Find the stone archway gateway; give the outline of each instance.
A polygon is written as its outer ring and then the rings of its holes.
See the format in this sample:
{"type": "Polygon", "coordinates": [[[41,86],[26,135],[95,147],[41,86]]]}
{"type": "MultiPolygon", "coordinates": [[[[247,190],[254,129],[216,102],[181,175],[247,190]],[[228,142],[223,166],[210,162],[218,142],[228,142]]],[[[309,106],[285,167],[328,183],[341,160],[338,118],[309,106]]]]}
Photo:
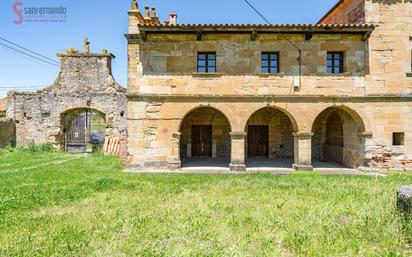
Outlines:
{"type": "Polygon", "coordinates": [[[80,153],[93,152],[99,149],[104,143],[106,128],[105,114],[96,110],[88,108],[81,108],[67,111],[62,114],[62,131],[64,136],[62,145],[64,146],[65,151],[73,153],[80,153]]]}
{"type": "Polygon", "coordinates": [[[245,129],[246,133],[245,148],[248,167],[278,167],[291,168],[294,156],[294,138],[293,133],[296,129],[296,122],[284,111],[276,108],[266,107],[255,112],[248,120],[245,129]]]}
{"type": "Polygon", "coordinates": [[[206,164],[213,166],[218,165],[227,167],[230,159],[231,149],[231,139],[230,135],[231,127],[229,122],[222,112],[210,107],[200,107],[193,110],[186,115],[182,121],[180,128],[180,153],[182,166],[189,165],[198,165],[203,162],[209,162],[206,164]]]}
{"type": "Polygon", "coordinates": [[[342,164],[347,167],[356,168],[362,164],[363,160],[363,147],[364,141],[358,136],[366,130],[364,124],[360,116],[355,111],[342,107],[329,107],[318,115],[312,127],[313,136],[312,141],[312,158],[316,161],[342,164]]]}

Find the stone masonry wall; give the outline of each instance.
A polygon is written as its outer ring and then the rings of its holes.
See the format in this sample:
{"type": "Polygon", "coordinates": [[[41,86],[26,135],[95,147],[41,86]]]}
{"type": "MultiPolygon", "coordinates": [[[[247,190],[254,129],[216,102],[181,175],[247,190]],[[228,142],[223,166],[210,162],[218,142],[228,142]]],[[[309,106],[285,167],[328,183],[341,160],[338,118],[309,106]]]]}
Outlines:
{"type": "Polygon", "coordinates": [[[289,40],[302,49],[302,88],[293,94],[306,95],[316,95],[320,93],[324,95],[363,95],[365,91],[365,75],[367,70],[365,60],[365,41],[361,40],[362,35],[340,34],[314,34],[312,40],[305,40],[304,35],[289,35],[266,34],[260,33],[255,41],[251,41],[249,34],[205,34],[200,42],[196,40],[196,35],[186,34],[149,34],[146,41],[129,44],[129,93],[136,94],[154,94],[164,95],[187,94],[198,94],[266,95],[289,95],[293,90],[293,85],[299,78],[299,72],[298,51],[286,40],[289,40]],[[197,65],[197,55],[198,51],[217,52],[217,73],[213,76],[202,76],[196,73],[197,65]],[[328,51],[345,51],[345,73],[336,75],[326,73],[326,56],[328,51]],[[261,52],[279,52],[280,58],[280,73],[269,76],[261,73],[261,52]]]}
{"type": "MultiPolygon", "coordinates": [[[[128,53],[129,58],[128,81],[129,105],[129,146],[132,164],[143,164],[148,161],[164,164],[179,162],[179,127],[183,118],[189,111],[202,106],[210,106],[222,112],[229,121],[236,145],[240,145],[248,120],[256,111],[269,106],[283,111],[291,121],[295,138],[295,162],[300,159],[311,160],[311,152],[315,158],[319,156],[319,145],[310,148],[310,143],[313,125],[317,117],[328,108],[339,108],[343,124],[345,147],[343,155],[345,165],[356,167],[369,163],[372,168],[379,165],[381,158],[394,160],[405,169],[407,161],[412,159],[412,81],[411,68],[412,35],[408,34],[412,29],[412,0],[352,0],[345,0],[325,23],[372,23],[379,25],[371,35],[333,33],[327,34],[314,34],[310,40],[305,40],[305,34],[258,33],[253,40],[250,34],[222,33],[207,33],[200,35],[185,33],[150,33],[141,38],[137,24],[130,24],[129,32],[135,37],[129,36],[128,53]],[[197,52],[210,51],[217,53],[217,74],[197,74],[197,52]],[[261,74],[261,52],[280,52],[280,73],[275,75],[261,74]],[[326,73],[326,55],[327,51],[343,51],[345,73],[336,75],[326,73]],[[302,73],[299,91],[293,89],[299,78],[298,52],[290,42],[302,49],[302,73]],[[392,135],[396,132],[405,132],[404,146],[392,146],[392,135]],[[150,142],[157,147],[147,147],[148,138],[143,132],[151,127],[150,142]],[[151,108],[156,103],[156,109],[151,108]]],[[[315,135],[312,139],[316,142],[322,140],[315,135]]]]}
{"type": "Polygon", "coordinates": [[[61,70],[55,82],[49,87],[33,93],[26,93],[10,92],[7,114],[8,118],[15,120],[16,124],[17,141],[17,145],[24,145],[31,142],[38,143],[42,143],[49,142],[55,144],[58,148],[62,146],[63,135],[61,119],[64,113],[73,109],[88,108],[97,110],[105,114],[106,124],[106,135],[121,136],[125,142],[127,139],[127,100],[124,89],[113,78],[111,72],[111,60],[114,56],[105,52],[101,54],[78,53],[73,53],[60,54],[61,60],[61,70]]]}

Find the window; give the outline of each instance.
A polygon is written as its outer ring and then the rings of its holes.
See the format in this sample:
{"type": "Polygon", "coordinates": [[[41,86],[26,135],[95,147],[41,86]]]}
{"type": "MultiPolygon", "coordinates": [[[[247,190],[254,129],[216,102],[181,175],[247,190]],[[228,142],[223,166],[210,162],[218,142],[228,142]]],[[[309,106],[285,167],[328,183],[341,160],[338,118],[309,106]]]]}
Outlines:
{"type": "Polygon", "coordinates": [[[261,72],[263,73],[267,73],[274,74],[279,72],[279,53],[262,53],[261,62],[261,72]]]}
{"type": "Polygon", "coordinates": [[[401,132],[403,133],[398,132],[394,132],[393,135],[393,141],[392,145],[396,146],[400,146],[404,145],[404,137],[405,133],[401,132]]]}
{"type": "Polygon", "coordinates": [[[203,73],[212,73],[216,72],[216,53],[214,52],[199,52],[198,55],[198,59],[197,64],[198,66],[197,71],[203,73]]]}
{"type": "Polygon", "coordinates": [[[327,73],[332,74],[339,74],[344,72],[344,53],[342,52],[328,52],[327,55],[327,73]]]}

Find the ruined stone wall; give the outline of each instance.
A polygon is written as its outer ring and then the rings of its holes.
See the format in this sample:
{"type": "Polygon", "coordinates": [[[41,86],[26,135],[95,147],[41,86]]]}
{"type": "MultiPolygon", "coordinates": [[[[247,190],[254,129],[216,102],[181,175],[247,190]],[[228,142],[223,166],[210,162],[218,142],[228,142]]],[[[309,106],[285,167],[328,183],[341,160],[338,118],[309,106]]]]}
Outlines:
{"type": "Polygon", "coordinates": [[[15,120],[16,124],[17,145],[24,145],[31,142],[38,143],[50,142],[60,147],[63,139],[62,122],[62,114],[70,110],[82,108],[89,108],[97,110],[105,114],[106,122],[106,135],[120,136],[121,135],[127,135],[127,100],[124,89],[115,81],[111,74],[111,61],[112,55],[106,53],[100,54],[83,54],[73,53],[60,55],[61,59],[61,70],[55,82],[49,87],[33,93],[23,93],[13,92],[9,93],[9,101],[7,113],[8,118],[15,120]]]}
{"type": "Polygon", "coordinates": [[[4,119],[0,119],[0,148],[7,146],[14,146],[16,141],[15,126],[16,125],[14,121],[12,120],[4,119]]]}
{"type": "Polygon", "coordinates": [[[324,17],[323,17],[319,23],[324,24],[350,24],[365,23],[365,0],[341,0],[338,6],[329,13],[324,17]]]}

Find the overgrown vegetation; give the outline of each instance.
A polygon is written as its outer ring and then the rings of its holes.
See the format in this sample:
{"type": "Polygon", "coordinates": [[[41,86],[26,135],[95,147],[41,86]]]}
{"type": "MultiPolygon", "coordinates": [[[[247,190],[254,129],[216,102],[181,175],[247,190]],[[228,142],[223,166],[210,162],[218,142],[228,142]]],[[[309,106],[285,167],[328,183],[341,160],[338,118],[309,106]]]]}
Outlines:
{"type": "Polygon", "coordinates": [[[11,146],[7,146],[2,149],[0,149],[0,152],[10,152],[10,153],[14,152],[19,153],[17,152],[23,153],[21,152],[26,152],[37,153],[35,152],[42,153],[46,153],[55,152],[58,150],[52,145],[54,144],[48,143],[40,144],[36,144],[33,142],[29,144],[24,146],[14,147],[10,145],[11,146]]]}
{"type": "Polygon", "coordinates": [[[403,223],[395,211],[396,199],[395,191],[401,185],[412,183],[412,176],[407,174],[394,174],[387,177],[323,176],[315,174],[298,174],[287,176],[275,176],[268,174],[238,175],[179,175],[157,174],[129,174],[121,173],[123,166],[117,159],[100,155],[71,155],[54,152],[19,150],[13,152],[0,150],[0,256],[238,256],[411,256],[410,242],[412,235],[409,223],[403,223]]]}
{"type": "Polygon", "coordinates": [[[0,118],[5,118],[6,116],[6,111],[0,111],[0,118]]]}

